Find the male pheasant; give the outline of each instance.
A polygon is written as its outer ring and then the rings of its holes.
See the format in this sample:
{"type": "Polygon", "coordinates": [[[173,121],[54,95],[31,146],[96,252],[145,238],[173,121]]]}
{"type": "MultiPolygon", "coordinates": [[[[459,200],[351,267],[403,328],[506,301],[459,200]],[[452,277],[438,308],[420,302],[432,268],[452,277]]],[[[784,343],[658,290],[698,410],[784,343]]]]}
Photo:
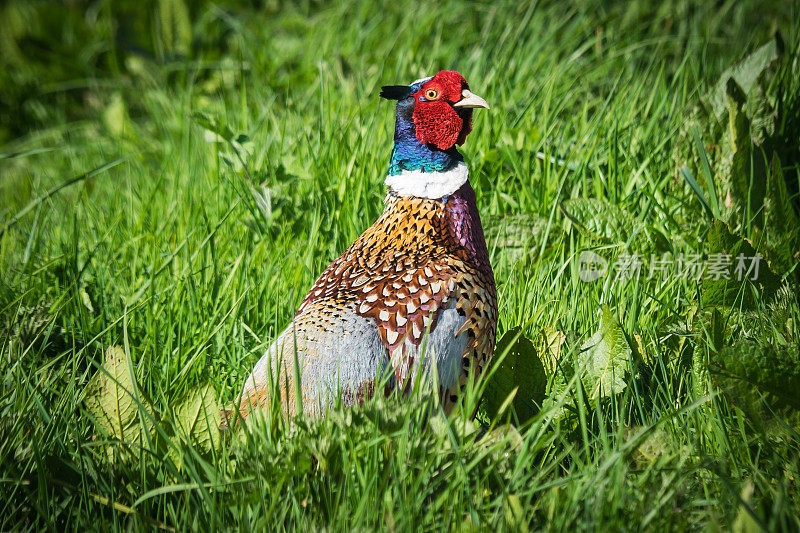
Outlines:
{"type": "Polygon", "coordinates": [[[266,407],[271,394],[279,395],[283,412],[292,417],[300,404],[305,414],[320,415],[340,397],[345,406],[361,402],[379,390],[384,394],[395,388],[406,391],[417,377],[432,384],[434,363],[445,410],[450,411],[459,391],[487,367],[494,347],[497,320],[496,287],[473,190],[468,180],[468,169],[455,145],[462,145],[471,130],[473,108],[490,108],[483,98],[471,93],[464,77],[455,71],[443,71],[408,85],[382,87],[381,97],[397,101],[394,144],[386,184],[388,188],[383,215],[324,271],[301,304],[293,320],[261,358],[246,381],[237,410],[245,418],[253,407],[266,407]],[[296,390],[302,393],[302,402],[296,402],[296,390]]]}

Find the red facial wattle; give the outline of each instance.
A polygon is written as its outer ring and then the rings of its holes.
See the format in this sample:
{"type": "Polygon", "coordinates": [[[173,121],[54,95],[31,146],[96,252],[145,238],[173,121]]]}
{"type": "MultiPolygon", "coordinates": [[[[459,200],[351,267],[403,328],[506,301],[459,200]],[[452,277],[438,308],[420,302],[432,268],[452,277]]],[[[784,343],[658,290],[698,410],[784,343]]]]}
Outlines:
{"type": "Polygon", "coordinates": [[[413,95],[415,102],[413,118],[417,140],[425,144],[431,144],[442,150],[447,150],[456,144],[462,145],[471,130],[472,109],[462,109],[458,111],[451,105],[462,99],[462,91],[468,88],[468,84],[460,74],[454,71],[441,71],[428,81],[413,95]],[[431,90],[435,92],[436,98],[432,99],[427,96],[434,94],[431,90]]]}

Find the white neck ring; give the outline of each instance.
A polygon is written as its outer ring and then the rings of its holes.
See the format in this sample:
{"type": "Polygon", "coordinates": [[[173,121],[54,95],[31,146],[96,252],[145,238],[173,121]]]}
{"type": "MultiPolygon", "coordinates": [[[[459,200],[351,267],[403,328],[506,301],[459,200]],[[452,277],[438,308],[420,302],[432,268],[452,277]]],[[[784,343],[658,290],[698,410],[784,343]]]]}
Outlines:
{"type": "Polygon", "coordinates": [[[399,174],[387,176],[384,183],[396,194],[400,196],[413,196],[432,199],[437,199],[453,194],[468,181],[468,167],[462,160],[449,170],[441,171],[425,172],[421,170],[404,170],[399,174]]]}

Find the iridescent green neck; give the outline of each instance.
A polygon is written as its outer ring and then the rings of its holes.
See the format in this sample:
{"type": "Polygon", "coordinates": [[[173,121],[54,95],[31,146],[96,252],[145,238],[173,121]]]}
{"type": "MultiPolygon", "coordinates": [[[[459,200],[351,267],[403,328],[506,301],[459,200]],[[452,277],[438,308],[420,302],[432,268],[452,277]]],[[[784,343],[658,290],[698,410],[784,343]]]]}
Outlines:
{"type": "Polygon", "coordinates": [[[454,146],[447,150],[441,150],[431,145],[422,144],[417,138],[412,117],[414,104],[413,97],[398,102],[394,140],[394,144],[388,174],[396,175],[405,170],[419,170],[425,172],[439,172],[453,169],[458,162],[463,161],[463,157],[454,146]]]}

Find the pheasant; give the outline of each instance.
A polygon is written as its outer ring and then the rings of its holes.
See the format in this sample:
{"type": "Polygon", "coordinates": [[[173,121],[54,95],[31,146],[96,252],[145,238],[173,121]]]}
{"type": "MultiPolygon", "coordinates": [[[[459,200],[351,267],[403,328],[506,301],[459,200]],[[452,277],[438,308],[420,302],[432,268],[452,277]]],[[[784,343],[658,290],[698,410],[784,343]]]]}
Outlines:
{"type": "Polygon", "coordinates": [[[438,383],[445,411],[449,412],[468,383],[486,369],[494,347],[497,321],[496,289],[474,193],[468,179],[468,169],[456,146],[463,144],[471,129],[473,108],[490,108],[484,99],[472,93],[464,77],[456,71],[442,71],[409,84],[382,87],[380,97],[397,101],[393,151],[385,183],[388,187],[383,214],[343,254],[325,269],[301,304],[293,320],[261,358],[246,381],[236,410],[245,418],[252,408],[265,408],[272,393],[279,396],[283,413],[293,417],[300,407],[306,415],[319,416],[339,398],[344,405],[360,403],[382,389],[385,394],[396,388],[405,393],[417,378],[428,384],[438,383]]]}

